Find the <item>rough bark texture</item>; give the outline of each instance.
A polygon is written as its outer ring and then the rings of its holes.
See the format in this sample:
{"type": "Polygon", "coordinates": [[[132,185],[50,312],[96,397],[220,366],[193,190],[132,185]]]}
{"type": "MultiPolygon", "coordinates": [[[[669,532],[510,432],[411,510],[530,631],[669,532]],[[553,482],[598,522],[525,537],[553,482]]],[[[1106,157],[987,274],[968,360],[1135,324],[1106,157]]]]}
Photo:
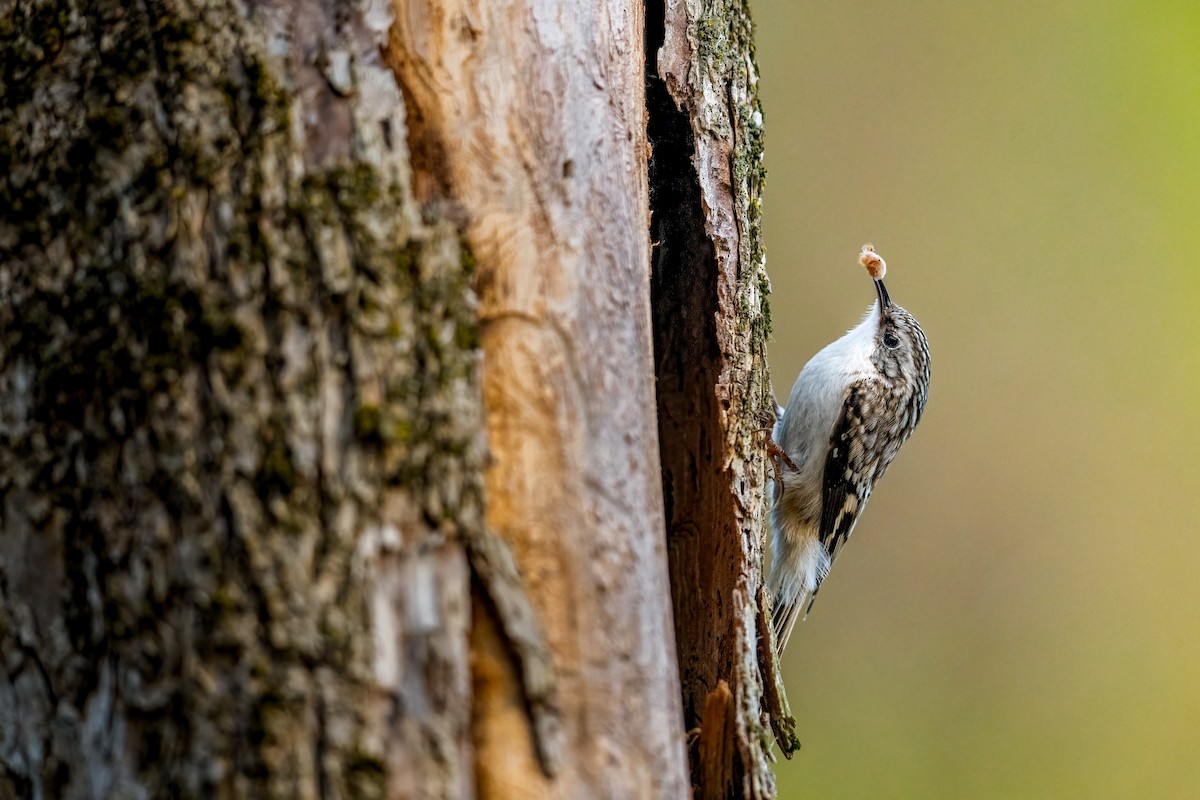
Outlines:
{"type": "Polygon", "coordinates": [[[686,727],[700,729],[692,756],[692,778],[699,798],[768,797],[775,793],[769,753],[773,737],[788,756],[797,746],[773,659],[761,580],[764,534],[764,435],[774,410],[764,352],[770,326],[767,305],[768,287],[760,228],[760,195],[764,174],[762,163],[762,117],[757,98],[751,22],[744,2],[669,1],[651,9],[647,18],[649,130],[654,152],[651,174],[654,250],[653,277],[660,436],[677,638],[686,727]]]}
{"type": "Polygon", "coordinates": [[[501,659],[493,657],[502,640],[487,633],[477,642],[488,674],[478,673],[477,739],[480,794],[491,797],[686,797],[688,786],[670,613],[655,416],[650,322],[642,10],[639,4],[529,0],[522,2],[407,0],[400,2],[388,56],[402,82],[414,128],[418,183],[430,199],[448,198],[464,213],[467,240],[478,259],[487,428],[493,460],[487,472],[488,524],[511,545],[554,655],[566,745],[558,774],[550,779],[535,767],[528,723],[501,659]]]}
{"type": "Polygon", "coordinates": [[[700,797],[764,797],[771,792],[758,650],[763,466],[756,426],[769,397],[764,360],[766,281],[757,226],[761,147],[745,8],[714,8],[545,0],[303,0],[299,2],[0,0],[0,580],[0,797],[533,797],[688,797],[685,729],[700,727],[691,777],[700,797]],[[651,315],[647,120],[655,143],[655,317],[651,315]],[[684,673],[681,709],[668,579],[668,548],[684,673]],[[658,350],[659,415],[656,421],[652,339],[658,350]]]}
{"type": "Polygon", "coordinates": [[[463,541],[483,529],[481,415],[470,257],[448,215],[418,208],[411,193],[402,96],[379,54],[391,18],[388,7],[367,3],[93,2],[0,3],[0,381],[0,797],[468,797],[472,792],[468,623],[471,584],[463,541]]]}

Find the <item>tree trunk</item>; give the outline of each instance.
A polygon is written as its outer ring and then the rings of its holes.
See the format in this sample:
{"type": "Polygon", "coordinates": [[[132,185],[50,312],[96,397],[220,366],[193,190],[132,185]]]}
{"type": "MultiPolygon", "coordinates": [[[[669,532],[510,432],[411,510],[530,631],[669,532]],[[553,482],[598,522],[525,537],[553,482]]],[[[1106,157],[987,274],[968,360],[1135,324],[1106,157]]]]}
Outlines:
{"type": "Polygon", "coordinates": [[[203,797],[687,797],[685,731],[703,723],[690,780],[704,797],[768,796],[772,787],[760,717],[763,688],[758,660],[763,462],[753,432],[769,395],[763,356],[766,282],[756,224],[760,147],[744,8],[723,8],[700,20],[681,7],[531,0],[386,0],[271,2],[0,0],[0,501],[0,798],[203,797]],[[706,73],[704,42],[718,29],[736,32],[706,73]],[[645,54],[663,44],[662,82],[644,81],[645,54]],[[724,86],[726,123],[696,101],[724,86]],[[654,208],[655,308],[651,315],[650,210],[654,208]],[[654,138],[655,171],[648,175],[647,123],[654,138]]]}
{"type": "MultiPolygon", "coordinates": [[[[685,797],[687,782],[668,587],[654,397],[650,312],[642,10],[638,4],[551,0],[505,3],[440,0],[402,2],[387,50],[408,102],[416,179],[426,202],[463,209],[466,240],[478,260],[484,403],[492,461],[487,471],[487,524],[511,547],[554,657],[565,739],[559,771],[552,779],[538,768],[519,699],[500,671],[481,685],[474,732],[481,795],[495,797],[685,797]]],[[[488,658],[502,659],[498,637],[473,640],[488,658]]]]}
{"type": "Polygon", "coordinates": [[[325,2],[240,4],[149,0],[143,3],[6,3],[2,186],[0,342],[0,491],[0,652],[0,795],[43,797],[465,797],[471,793],[468,537],[483,529],[481,421],[470,259],[454,219],[443,213],[424,214],[412,196],[401,93],[379,54],[391,20],[385,9],[325,2]]]}
{"type": "Polygon", "coordinates": [[[769,748],[774,737],[787,757],[799,747],[775,663],[762,576],[764,531],[764,445],[775,412],[764,352],[771,328],[767,300],[770,289],[760,231],[764,123],[757,97],[752,24],[744,2],[706,3],[699,0],[669,0],[647,11],[649,131],[655,155],[651,166],[654,306],[659,419],[672,585],[686,728],[699,731],[691,757],[693,783],[702,798],[765,798],[775,793],[769,748]]]}

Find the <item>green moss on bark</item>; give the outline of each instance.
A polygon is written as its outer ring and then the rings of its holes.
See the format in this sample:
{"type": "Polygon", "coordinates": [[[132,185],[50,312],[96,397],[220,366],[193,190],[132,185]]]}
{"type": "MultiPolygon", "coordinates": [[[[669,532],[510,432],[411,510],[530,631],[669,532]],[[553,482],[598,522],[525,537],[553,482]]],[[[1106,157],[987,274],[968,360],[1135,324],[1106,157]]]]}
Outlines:
{"type": "MultiPolygon", "coordinates": [[[[276,62],[267,54],[271,9],[247,21],[239,4],[156,0],[135,4],[0,0],[0,207],[0,506],[0,650],[37,655],[0,677],[5,692],[19,685],[29,709],[17,748],[0,751],[0,780],[65,798],[102,773],[112,795],[382,797],[387,779],[379,737],[366,737],[366,703],[375,697],[363,557],[363,532],[382,528],[386,509],[414,508],[418,519],[478,518],[477,336],[466,255],[452,223],[420,223],[388,151],[363,144],[378,135],[349,97],[335,96],[303,60],[276,62]],[[290,129],[314,95],[323,114],[343,123],[341,149],[290,129]],[[123,738],[100,750],[84,729],[102,706],[123,738]],[[11,560],[31,548],[44,556],[41,583],[30,583],[28,560],[11,560]]],[[[357,51],[360,65],[378,57],[378,43],[330,17],[324,34],[357,51]]]]}

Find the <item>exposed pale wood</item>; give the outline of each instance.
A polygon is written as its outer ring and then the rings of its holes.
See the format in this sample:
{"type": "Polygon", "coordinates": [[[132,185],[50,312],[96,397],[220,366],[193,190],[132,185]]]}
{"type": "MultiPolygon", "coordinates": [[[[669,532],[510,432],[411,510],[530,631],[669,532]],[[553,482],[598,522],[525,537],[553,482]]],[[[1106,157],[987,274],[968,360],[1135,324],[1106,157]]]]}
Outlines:
{"type": "Polygon", "coordinates": [[[523,798],[530,800],[552,800],[558,797],[552,777],[543,769],[539,759],[537,737],[529,718],[517,668],[508,651],[507,637],[485,602],[479,597],[475,598],[471,636],[473,705],[472,734],[479,783],[477,796],[523,798]]]}
{"type": "MultiPolygon", "coordinates": [[[[488,523],[511,546],[553,653],[566,743],[563,763],[550,791],[557,797],[686,797],[685,757],[671,621],[655,416],[649,304],[645,114],[643,95],[642,8],[636,3],[397,0],[397,20],[388,54],[405,91],[416,140],[413,146],[422,196],[432,202],[452,202],[463,214],[467,240],[478,262],[487,427],[492,463],[487,473],[488,523]]],[[[499,787],[536,785],[528,759],[498,759],[481,752],[478,767],[483,796],[505,796],[499,787]]],[[[520,693],[496,692],[517,702],[520,693]]]]}

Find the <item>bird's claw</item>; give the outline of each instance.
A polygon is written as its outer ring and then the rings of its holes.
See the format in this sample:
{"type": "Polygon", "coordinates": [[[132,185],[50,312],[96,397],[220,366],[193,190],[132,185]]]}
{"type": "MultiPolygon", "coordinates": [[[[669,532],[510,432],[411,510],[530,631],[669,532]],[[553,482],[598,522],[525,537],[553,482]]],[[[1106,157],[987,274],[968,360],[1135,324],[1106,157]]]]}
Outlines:
{"type": "Polygon", "coordinates": [[[775,465],[778,469],[780,461],[785,466],[792,471],[799,471],[799,468],[791,458],[773,438],[769,438],[767,444],[767,449],[768,455],[775,463],[775,465]]]}
{"type": "Polygon", "coordinates": [[[772,391],[770,408],[760,411],[758,421],[764,426],[757,429],[756,433],[767,433],[766,449],[768,457],[771,461],[773,470],[773,479],[775,487],[775,504],[779,502],[784,489],[782,477],[784,466],[794,472],[799,472],[798,467],[789,455],[775,440],[773,434],[774,428],[783,415],[785,410],[776,400],[772,391]]]}
{"type": "Polygon", "coordinates": [[[780,503],[783,493],[784,486],[782,477],[784,466],[794,472],[798,472],[799,468],[791,458],[773,438],[769,437],[766,444],[767,452],[772,464],[775,489],[775,504],[780,503]]]}

